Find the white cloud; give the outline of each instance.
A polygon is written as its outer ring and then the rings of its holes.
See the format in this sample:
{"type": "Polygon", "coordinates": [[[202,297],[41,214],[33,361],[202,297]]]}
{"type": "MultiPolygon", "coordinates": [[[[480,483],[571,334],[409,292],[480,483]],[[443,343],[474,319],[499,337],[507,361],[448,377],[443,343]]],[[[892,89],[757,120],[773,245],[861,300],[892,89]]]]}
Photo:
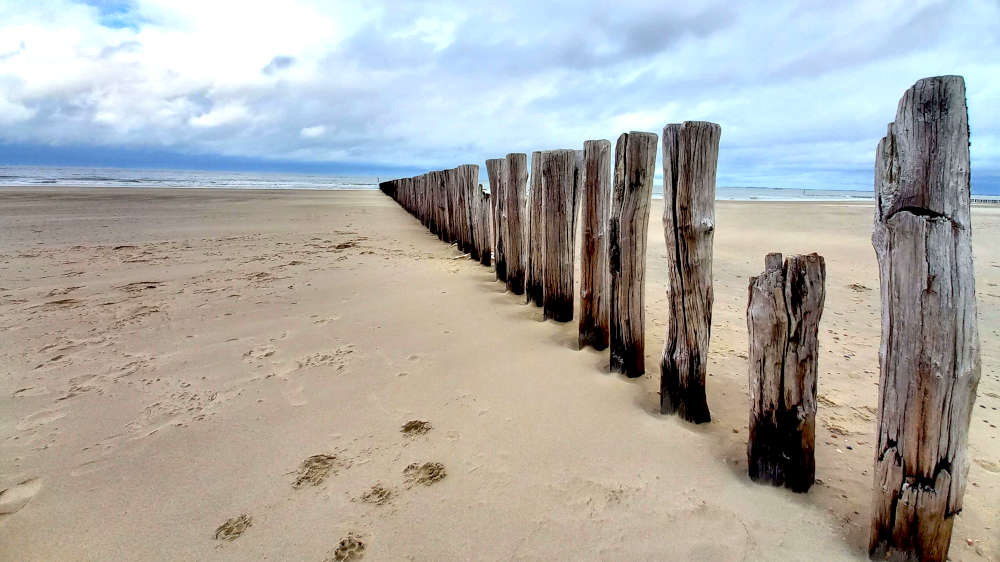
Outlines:
{"type": "Polygon", "coordinates": [[[244,105],[240,103],[233,103],[214,108],[210,111],[190,118],[189,123],[195,127],[217,127],[223,125],[227,125],[243,121],[248,120],[250,116],[248,108],[244,105]]]}
{"type": "Polygon", "coordinates": [[[324,135],[326,131],[326,127],[322,125],[317,125],[315,126],[305,127],[300,130],[300,135],[304,138],[316,138],[324,135]]]}

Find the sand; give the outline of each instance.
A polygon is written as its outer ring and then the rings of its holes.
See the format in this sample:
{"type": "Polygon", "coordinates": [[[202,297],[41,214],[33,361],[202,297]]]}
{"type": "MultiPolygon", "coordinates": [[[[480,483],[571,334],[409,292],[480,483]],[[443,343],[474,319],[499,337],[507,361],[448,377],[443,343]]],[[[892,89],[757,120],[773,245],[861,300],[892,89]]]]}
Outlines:
{"type": "MultiPolygon", "coordinates": [[[[8,188],[0,193],[0,490],[0,560],[332,560],[363,556],[369,560],[544,559],[838,560],[863,558],[867,544],[878,368],[879,316],[877,266],[869,240],[873,208],[864,204],[719,202],[715,250],[715,304],[708,387],[713,423],[697,426],[657,414],[658,360],[666,326],[665,251],[656,201],[650,225],[646,341],[648,374],[632,381],[609,373],[607,352],[576,351],[577,325],[541,321],[541,311],[504,290],[489,270],[462,258],[379,192],[8,188]],[[760,271],[766,251],[819,252],[826,257],[828,293],[820,336],[817,484],[806,496],[752,483],[746,477],[747,394],[745,309],[748,277],[760,271]]],[[[1000,350],[1000,209],[976,209],[973,213],[983,372],[970,433],[970,483],[951,546],[952,560],[1000,560],[1000,350]]]]}

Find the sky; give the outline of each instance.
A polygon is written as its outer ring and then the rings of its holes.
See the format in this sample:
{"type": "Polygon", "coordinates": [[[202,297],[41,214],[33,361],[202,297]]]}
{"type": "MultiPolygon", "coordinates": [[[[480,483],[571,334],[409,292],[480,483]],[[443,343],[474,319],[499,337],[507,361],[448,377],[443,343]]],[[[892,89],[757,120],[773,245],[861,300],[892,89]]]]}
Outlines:
{"type": "Polygon", "coordinates": [[[173,0],[0,0],[0,164],[27,164],[346,171],[378,174],[446,168],[516,152],[581,147],[584,139],[609,139],[631,130],[660,132],[666,123],[705,119],[722,125],[718,185],[871,189],[875,147],[905,90],[920,78],[945,74],[965,76],[970,119],[973,191],[1000,191],[1000,1],[921,1],[615,2],[335,1],[173,0]]]}

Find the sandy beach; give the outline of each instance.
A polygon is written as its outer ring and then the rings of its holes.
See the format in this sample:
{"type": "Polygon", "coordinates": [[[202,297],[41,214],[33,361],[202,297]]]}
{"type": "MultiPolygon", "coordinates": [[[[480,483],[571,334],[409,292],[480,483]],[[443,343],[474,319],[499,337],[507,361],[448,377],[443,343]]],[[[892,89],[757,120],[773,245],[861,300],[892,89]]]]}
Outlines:
{"type": "MultiPolygon", "coordinates": [[[[747,560],[865,560],[870,514],[880,328],[877,265],[870,241],[873,207],[866,203],[718,202],[714,258],[715,299],[708,390],[713,422],[697,426],[658,414],[659,362],[667,320],[665,247],[660,222],[663,201],[653,201],[648,242],[646,376],[631,380],[609,373],[607,352],[577,351],[577,324],[542,321],[541,310],[506,292],[491,270],[464,258],[378,191],[269,191],[192,189],[0,188],[0,490],[0,560],[325,560],[349,534],[361,542],[369,560],[747,560]],[[747,279],[760,272],[766,252],[823,254],[827,269],[827,298],[820,330],[817,484],[805,496],[750,482],[747,476],[747,279]],[[221,524],[245,513],[251,524],[231,540],[215,538],[221,524]]],[[[1000,220],[1000,208],[976,207],[972,215],[983,373],[969,433],[969,484],[953,535],[951,560],[1000,560],[1000,220]]]]}

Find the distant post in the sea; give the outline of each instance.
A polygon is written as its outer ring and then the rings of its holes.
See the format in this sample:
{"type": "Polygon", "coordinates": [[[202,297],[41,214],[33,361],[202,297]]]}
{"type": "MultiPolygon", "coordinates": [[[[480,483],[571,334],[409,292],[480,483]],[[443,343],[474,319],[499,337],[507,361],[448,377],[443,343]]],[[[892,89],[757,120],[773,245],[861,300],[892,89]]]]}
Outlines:
{"type": "Polygon", "coordinates": [[[574,242],[576,210],[574,206],[575,200],[576,155],[574,150],[555,150],[542,152],[543,204],[545,231],[543,285],[543,303],[544,317],[563,322],[572,321],[574,302],[574,242]]]}
{"type": "Polygon", "coordinates": [[[503,214],[505,197],[504,190],[504,183],[506,174],[504,170],[505,159],[488,159],[486,163],[487,173],[490,186],[494,233],[494,262],[496,279],[506,283],[507,277],[504,227],[505,221],[503,214]]]}
{"type": "Polygon", "coordinates": [[[607,234],[611,199],[610,172],[610,142],[606,140],[589,140],[584,143],[585,181],[581,196],[582,208],[581,273],[580,317],[578,344],[580,348],[590,345],[599,351],[605,349],[609,343],[610,287],[608,257],[608,238],[607,234]]]}
{"type": "Polygon", "coordinates": [[[533,303],[537,306],[543,306],[544,254],[545,228],[543,210],[543,184],[542,169],[543,153],[539,151],[534,151],[531,157],[530,189],[527,214],[529,223],[528,234],[526,242],[526,253],[527,263],[526,268],[525,291],[528,303],[533,303]]]}
{"type": "Polygon", "coordinates": [[[882,308],[878,429],[875,456],[873,515],[869,548],[872,559],[913,560],[946,560],[956,513],[961,512],[969,465],[967,453],[968,428],[981,370],[971,242],[969,126],[964,79],[958,75],[921,79],[902,96],[895,119],[877,147],[875,166],[876,213],[872,240],[879,264],[882,308]]]}
{"type": "Polygon", "coordinates": [[[712,268],[712,251],[715,223],[714,209],[716,173],[721,127],[715,123],[689,121],[682,124],[668,124],[663,131],[664,206],[663,223],[667,253],[669,321],[661,363],[661,413],[678,413],[682,418],[695,423],[709,422],[711,418],[707,403],[705,387],[713,301],[712,268]]]}
{"type": "Polygon", "coordinates": [[[630,377],[638,377],[644,373],[645,269],[649,211],[655,170],[657,135],[653,133],[631,132],[621,134],[616,143],[613,200],[610,211],[608,246],[609,251],[610,369],[630,377]]]}
{"type": "Polygon", "coordinates": [[[524,229],[525,192],[527,185],[527,156],[522,153],[511,153],[506,156],[504,168],[507,177],[504,182],[505,200],[504,204],[506,221],[504,233],[507,264],[507,289],[517,295],[521,295],[524,291],[525,276],[524,229]]]}
{"type": "Polygon", "coordinates": [[[767,254],[764,273],[750,279],[747,318],[749,337],[748,363],[750,404],[748,452],[748,471],[751,479],[789,488],[796,492],[807,492],[815,480],[815,424],[817,405],[818,327],[825,299],[825,260],[817,254],[791,256],[783,261],[780,253],[767,254]]]}

